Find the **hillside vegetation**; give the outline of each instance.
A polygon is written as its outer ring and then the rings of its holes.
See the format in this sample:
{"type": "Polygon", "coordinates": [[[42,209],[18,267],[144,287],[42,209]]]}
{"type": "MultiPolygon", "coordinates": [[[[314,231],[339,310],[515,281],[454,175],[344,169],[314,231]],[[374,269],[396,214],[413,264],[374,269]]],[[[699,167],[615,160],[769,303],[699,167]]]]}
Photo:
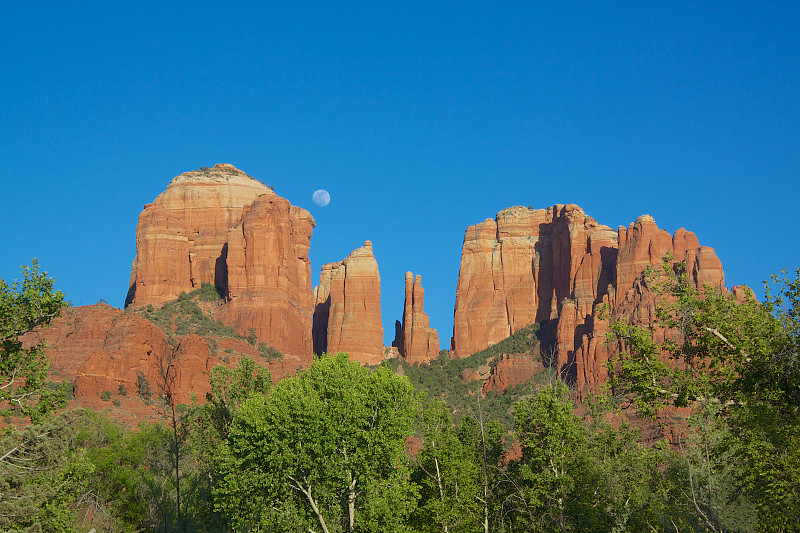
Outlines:
{"type": "MultiPolygon", "coordinates": [[[[344,353],[318,358],[308,370],[272,385],[267,369],[244,356],[235,367],[219,366],[208,372],[211,391],[203,405],[176,406],[167,380],[153,387],[153,400],[160,405],[164,423],[143,425],[130,432],[104,416],[81,410],[60,411],[45,383],[16,381],[19,370],[40,377],[48,365],[38,349],[22,350],[18,340],[30,318],[44,323],[57,313],[62,297],[35,268],[26,273],[26,286],[0,284],[4,390],[0,408],[29,420],[25,427],[7,426],[0,437],[0,531],[258,531],[348,533],[406,532],[496,533],[552,531],[796,531],[800,512],[800,376],[796,370],[800,343],[800,268],[793,277],[779,276],[762,304],[751,298],[740,300],[712,289],[695,290],[670,266],[653,282],[663,297],[657,325],[682,335],[654,336],[654,330],[617,322],[610,329],[627,347],[609,366],[614,396],[597,397],[584,417],[576,417],[567,385],[545,370],[513,392],[482,398],[476,382],[459,383],[463,370],[494,364],[507,352],[535,354],[543,327],[534,325],[485,351],[457,361],[441,357],[429,366],[400,366],[406,377],[387,364],[370,369],[353,362],[344,353]],[[643,446],[636,429],[625,423],[611,424],[606,413],[628,404],[657,421],[678,411],[688,414],[676,429],[674,445],[643,446]],[[510,440],[517,443],[512,454],[505,451],[510,440]]],[[[196,327],[206,319],[182,318],[196,315],[189,295],[176,302],[169,328],[196,327]]]]}
{"type": "Polygon", "coordinates": [[[512,407],[519,400],[537,392],[557,381],[556,371],[544,366],[542,371],[526,382],[501,393],[491,393],[484,397],[479,393],[484,381],[480,379],[466,381],[461,377],[467,370],[476,370],[484,367],[486,374],[497,365],[502,356],[511,354],[528,356],[533,360],[541,357],[536,350],[543,324],[534,323],[516,332],[509,337],[481,351],[464,358],[451,358],[448,351],[443,350],[438,358],[429,364],[413,365],[402,360],[383,363],[394,368],[400,368],[417,390],[422,392],[432,399],[442,399],[449,405],[456,421],[466,415],[477,416],[480,409],[487,418],[496,420],[509,430],[513,427],[512,407]]]}

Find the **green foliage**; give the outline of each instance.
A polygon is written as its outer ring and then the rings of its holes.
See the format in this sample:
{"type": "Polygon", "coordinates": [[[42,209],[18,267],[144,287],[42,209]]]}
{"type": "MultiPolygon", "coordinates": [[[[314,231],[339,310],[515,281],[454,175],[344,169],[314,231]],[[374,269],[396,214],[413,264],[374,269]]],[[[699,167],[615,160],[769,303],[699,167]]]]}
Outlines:
{"type": "Polygon", "coordinates": [[[180,294],[177,300],[165,303],[158,309],[150,305],[137,310],[142,316],[155,324],[167,334],[172,342],[172,335],[184,336],[193,333],[202,336],[212,336],[245,339],[231,327],[223,325],[221,321],[213,319],[208,312],[204,312],[197,300],[205,302],[217,301],[220,297],[214,285],[204,282],[201,287],[189,293],[184,292],[180,294]]]}
{"type": "Polygon", "coordinates": [[[501,487],[506,482],[503,455],[505,430],[498,422],[485,420],[481,398],[478,394],[474,399],[476,416],[463,416],[457,428],[452,424],[449,410],[444,402],[436,399],[425,406],[418,419],[418,433],[425,443],[415,459],[412,479],[419,488],[420,499],[412,517],[412,524],[420,531],[476,532],[502,529],[501,507],[504,496],[501,487]]]}
{"type": "Polygon", "coordinates": [[[35,258],[30,267],[22,266],[23,280],[10,285],[0,278],[0,414],[7,413],[29,417],[31,421],[39,421],[50,412],[66,403],[68,391],[67,383],[56,389],[46,387],[46,380],[49,366],[42,344],[24,348],[19,336],[48,323],[53,318],[59,315],[64,304],[64,294],[54,289],[54,280],[39,270],[38,262],[35,258]]]}
{"type": "Polygon", "coordinates": [[[158,498],[157,450],[162,447],[162,434],[154,427],[142,426],[138,432],[125,433],[120,426],[101,415],[82,410],[65,411],[49,421],[5,433],[0,441],[4,447],[15,444],[0,462],[0,531],[86,532],[92,527],[99,531],[119,532],[157,529],[159,517],[169,512],[170,506],[158,498]]]}
{"type": "Polygon", "coordinates": [[[275,348],[266,344],[267,343],[260,342],[258,345],[259,354],[267,361],[271,361],[276,360],[278,361],[283,359],[283,354],[275,348]]]}
{"type": "Polygon", "coordinates": [[[654,490],[660,478],[658,470],[663,461],[661,452],[637,444],[638,432],[623,423],[618,430],[600,416],[585,421],[574,415],[568,389],[561,381],[540,392],[534,397],[518,403],[515,408],[516,434],[522,447],[522,461],[511,465],[511,489],[507,501],[510,508],[506,518],[512,527],[532,531],[610,531],[646,531],[657,518],[654,490]]]}
{"type": "Polygon", "coordinates": [[[194,449],[205,457],[211,458],[222,443],[227,439],[231,422],[241,403],[254,395],[266,395],[271,387],[271,376],[266,367],[256,365],[252,358],[243,356],[234,370],[220,364],[210,371],[211,392],[207,394],[205,404],[198,406],[193,416],[194,432],[194,449]]]}
{"type": "Polygon", "coordinates": [[[149,381],[142,371],[137,371],[137,388],[138,394],[147,405],[152,401],[153,392],[149,381]]]}
{"type": "Polygon", "coordinates": [[[497,343],[471,356],[486,360],[490,357],[496,357],[505,354],[527,354],[531,355],[534,348],[539,340],[539,334],[542,325],[539,323],[532,323],[497,343]]]}
{"type": "Polygon", "coordinates": [[[421,531],[473,532],[479,530],[481,505],[478,498],[482,495],[481,491],[479,466],[467,443],[462,442],[456,429],[452,423],[449,410],[445,403],[440,400],[428,403],[421,412],[418,422],[424,442],[423,448],[417,453],[412,479],[419,486],[420,498],[412,518],[415,527],[421,531]]]}
{"type": "Polygon", "coordinates": [[[224,298],[224,296],[215,285],[208,282],[202,282],[200,288],[189,293],[189,297],[197,297],[200,301],[209,302],[215,302],[224,298]]]}
{"type": "MultiPolygon", "coordinates": [[[[502,354],[531,354],[538,341],[539,323],[534,323],[522,329],[509,337],[486,349],[464,358],[450,358],[448,351],[443,350],[438,358],[428,364],[411,365],[403,361],[389,361],[382,363],[386,366],[399,364],[415,388],[426,393],[428,397],[445,399],[451,407],[457,421],[462,417],[474,412],[474,396],[480,388],[481,384],[480,380],[465,382],[460,378],[461,373],[468,369],[475,369],[483,365],[494,367],[502,354]]],[[[526,394],[531,394],[553,379],[553,372],[546,368],[543,373],[536,376],[529,382],[508,390],[503,394],[493,394],[484,399],[482,407],[488,418],[498,421],[509,430],[513,425],[511,409],[515,401],[526,394]]]]}
{"type": "MultiPolygon", "coordinates": [[[[697,291],[687,282],[685,265],[672,266],[666,261],[654,284],[665,298],[658,312],[658,326],[667,331],[663,342],[654,342],[653,329],[634,328],[624,324],[614,324],[612,330],[617,338],[625,341],[628,350],[610,363],[613,388],[621,395],[631,398],[646,415],[655,416],[666,406],[689,406],[702,411],[716,406],[725,425],[724,437],[708,445],[708,457],[725,464],[725,478],[734,485],[722,493],[750,493],[758,511],[758,529],[766,531],[779,531],[796,526],[800,511],[800,411],[800,373],[796,372],[800,343],[800,268],[792,280],[784,274],[774,277],[763,304],[750,297],[739,303],[732,296],[707,287],[697,291]]],[[[719,528],[724,516],[716,511],[713,498],[719,491],[715,490],[700,499],[709,511],[698,511],[707,526],[719,528]]]]}
{"type": "Polygon", "coordinates": [[[103,390],[100,395],[102,401],[109,401],[111,397],[111,392],[107,390],[103,390]]]}
{"type": "Polygon", "coordinates": [[[268,396],[256,395],[244,403],[235,417],[220,462],[221,480],[215,491],[217,507],[228,519],[235,530],[254,530],[305,531],[312,530],[373,532],[406,530],[403,522],[413,507],[414,491],[408,480],[408,468],[404,440],[411,432],[415,395],[410,384],[383,366],[371,371],[349,361],[345,353],[333,357],[323,356],[298,377],[283,379],[268,396]]]}
{"type": "Polygon", "coordinates": [[[662,527],[669,528],[671,523],[679,524],[684,530],[699,531],[720,531],[743,532],[758,530],[757,510],[750,496],[737,488],[735,454],[730,450],[722,452],[722,446],[730,437],[730,429],[720,414],[720,405],[715,403],[703,403],[698,405],[679,441],[679,450],[666,454],[668,465],[660,488],[664,505],[662,512],[662,527]]]}
{"type": "Polygon", "coordinates": [[[528,515],[547,524],[553,524],[559,529],[565,529],[567,517],[567,497],[575,490],[577,469],[573,460],[576,450],[585,449],[587,438],[580,420],[573,415],[567,387],[558,381],[555,387],[541,392],[533,398],[518,403],[514,410],[516,433],[522,448],[523,457],[519,476],[524,487],[519,496],[528,515]]]}
{"type": "Polygon", "coordinates": [[[195,406],[190,416],[191,426],[190,442],[194,468],[187,475],[188,487],[186,512],[188,522],[193,530],[203,530],[216,531],[224,529],[225,519],[213,506],[212,490],[219,477],[217,468],[220,446],[227,440],[231,423],[241,404],[253,395],[266,395],[271,387],[271,376],[266,367],[256,365],[252,359],[246,356],[241,358],[235,370],[222,365],[212,368],[210,374],[211,391],[207,396],[204,405],[195,406]]]}

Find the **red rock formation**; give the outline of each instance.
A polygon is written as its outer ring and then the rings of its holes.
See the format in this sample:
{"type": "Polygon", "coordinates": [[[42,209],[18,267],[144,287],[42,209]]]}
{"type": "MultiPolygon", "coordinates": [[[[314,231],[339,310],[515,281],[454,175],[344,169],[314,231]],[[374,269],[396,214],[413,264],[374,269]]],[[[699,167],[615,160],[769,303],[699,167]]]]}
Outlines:
{"type": "Polygon", "coordinates": [[[466,230],[455,307],[454,333],[451,345],[456,356],[463,357],[499,341],[530,323],[558,319],[555,340],[558,369],[576,378],[579,388],[591,388],[605,380],[609,348],[604,345],[609,319],[625,317],[639,324],[651,324],[655,313],[655,299],[642,275],[647,267],[660,265],[665,254],[672,253],[676,260],[685,260],[689,280],[698,288],[705,284],[723,288],[724,277],[721,264],[711,248],[701,247],[695,235],[681,228],[672,236],[658,228],[650,215],[644,215],[628,227],[615,231],[600,225],[575,205],[557,205],[552,208],[537,210],[515,207],[501,211],[494,220],[487,220],[466,230]]]}
{"type": "Polygon", "coordinates": [[[544,369],[540,358],[538,361],[535,357],[528,354],[504,354],[494,367],[488,379],[484,383],[482,389],[483,394],[487,394],[491,392],[502,392],[509,388],[524,383],[536,374],[544,369]]]}
{"type": "Polygon", "coordinates": [[[311,271],[308,255],[314,220],[307,211],[290,205],[288,201],[275,195],[262,195],[249,206],[239,224],[228,231],[227,271],[228,275],[228,302],[222,315],[223,321],[244,334],[252,327],[259,339],[273,346],[283,353],[307,355],[307,363],[311,364],[313,298],[310,279],[311,271]]]}
{"type": "Polygon", "coordinates": [[[383,358],[383,333],[380,304],[380,280],[377,263],[373,255],[371,241],[366,241],[365,246],[355,250],[341,262],[323,265],[319,286],[314,289],[315,299],[315,347],[324,347],[327,353],[348,352],[352,360],[371,365],[379,364],[383,358]],[[327,313],[327,322],[323,328],[322,321],[327,313]],[[321,338],[324,331],[325,341],[321,338]]]}
{"type": "Polygon", "coordinates": [[[208,340],[195,335],[176,337],[177,344],[172,347],[166,334],[154,324],[133,312],[125,312],[103,304],[64,309],[61,317],[54,319],[49,327],[37,329],[23,338],[26,347],[44,341],[51,368],[50,380],[55,381],[66,380],[73,385],[76,405],[95,408],[110,407],[100,397],[104,390],[123,402],[120,417],[133,423],[150,411],[138,398],[138,382],[140,373],[148,381],[155,397],[161,394],[160,365],[172,362],[176,368],[175,392],[178,403],[189,403],[193,394],[201,403],[210,389],[209,372],[215,365],[235,365],[242,355],[248,355],[258,363],[268,366],[274,381],[295,373],[306,365],[300,357],[285,356],[281,361],[265,361],[259,354],[258,349],[246,342],[235,338],[216,338],[217,350],[211,351],[208,340]],[[119,396],[120,386],[127,391],[127,396],[119,396]],[[126,416],[132,411],[136,413],[136,417],[126,416]]]}
{"type": "Polygon", "coordinates": [[[221,164],[212,168],[184,173],[174,178],[165,191],[143,209],[137,229],[137,255],[134,261],[126,306],[159,305],[200,286],[204,282],[214,283],[227,297],[228,303],[217,315],[245,336],[253,329],[259,340],[273,346],[283,353],[305,356],[310,364],[312,351],[311,331],[313,302],[308,254],[314,220],[307,211],[290,205],[288,201],[278,196],[267,186],[231,165],[221,164]]]}
{"type": "Polygon", "coordinates": [[[341,266],[341,262],[336,263],[330,263],[322,265],[320,276],[320,284],[314,288],[314,309],[312,334],[313,338],[314,353],[319,355],[328,352],[328,325],[330,313],[331,300],[330,289],[334,270],[341,266]]]}
{"type": "Polygon", "coordinates": [[[405,296],[403,318],[402,323],[396,332],[396,336],[393,346],[397,347],[400,355],[410,363],[418,363],[430,361],[437,358],[439,353],[439,340],[437,331],[430,328],[429,318],[424,311],[424,290],[421,284],[421,276],[417,275],[415,279],[411,272],[405,272],[405,296]]]}
{"type": "Polygon", "coordinates": [[[464,240],[455,307],[454,332],[451,347],[456,356],[463,357],[496,343],[529,324],[558,317],[563,299],[576,297],[578,312],[591,312],[591,303],[605,292],[612,281],[616,249],[616,232],[605,226],[600,225],[574,204],[538,210],[514,207],[501,211],[494,220],[489,219],[467,229],[464,240]]]}
{"type": "Polygon", "coordinates": [[[145,205],[137,229],[137,255],[133,263],[130,287],[126,305],[158,304],[175,299],[182,292],[199,288],[202,282],[213,283],[224,290],[226,286],[226,246],[229,230],[240,221],[243,209],[261,195],[276,196],[271,188],[229,164],[218,164],[211,168],[183,173],[172,180],[165,191],[150,204],[145,205]]]}
{"type": "MultiPolygon", "coordinates": [[[[650,215],[643,215],[627,228],[619,228],[620,247],[617,262],[616,289],[595,306],[586,322],[589,328],[576,332],[573,343],[575,350],[566,354],[566,358],[576,366],[576,382],[579,390],[592,389],[607,379],[606,364],[611,353],[619,349],[617,345],[607,346],[606,340],[609,324],[621,319],[643,326],[652,325],[656,317],[657,297],[650,289],[645,273],[647,267],[661,267],[665,254],[670,253],[673,257],[672,264],[684,260],[688,281],[696,288],[701,288],[705,285],[724,290],[724,275],[721,263],[711,247],[700,246],[695,234],[680,228],[671,239],[667,232],[658,228],[650,215]]],[[[656,340],[663,339],[664,331],[655,329],[656,340]]]]}

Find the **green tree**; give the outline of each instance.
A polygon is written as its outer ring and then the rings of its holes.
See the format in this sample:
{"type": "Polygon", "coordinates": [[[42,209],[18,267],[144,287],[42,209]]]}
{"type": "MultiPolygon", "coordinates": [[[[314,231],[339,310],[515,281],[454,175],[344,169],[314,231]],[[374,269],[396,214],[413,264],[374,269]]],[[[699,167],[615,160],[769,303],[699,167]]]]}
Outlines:
{"type": "Polygon", "coordinates": [[[480,531],[481,507],[479,499],[483,495],[481,491],[479,466],[470,447],[459,439],[459,433],[453,425],[448,408],[442,400],[429,402],[421,411],[419,423],[424,444],[417,454],[412,479],[420,486],[420,501],[414,513],[414,525],[422,531],[450,533],[480,531]]]}
{"type": "Polygon", "coordinates": [[[522,448],[522,458],[516,473],[518,488],[516,496],[518,515],[533,530],[566,530],[571,528],[571,521],[567,512],[571,495],[575,488],[579,465],[576,460],[580,458],[579,451],[587,447],[587,436],[580,420],[573,415],[573,406],[569,396],[569,391],[562,381],[556,381],[554,386],[538,393],[535,397],[519,402],[514,409],[516,434],[522,448]]]}
{"type": "Polygon", "coordinates": [[[589,402],[590,416],[582,422],[587,438],[585,447],[575,449],[573,459],[576,472],[576,482],[569,506],[569,513],[578,531],[610,531],[615,532],[652,530],[654,525],[659,523],[659,503],[657,497],[662,491],[661,487],[665,462],[665,452],[660,445],[652,448],[639,443],[640,432],[628,423],[619,419],[619,413],[608,412],[605,408],[605,397],[600,397],[600,403],[589,402]],[[616,420],[615,424],[611,423],[607,415],[616,420]]]}
{"type": "Polygon", "coordinates": [[[42,344],[24,348],[20,336],[48,323],[53,318],[59,315],[64,303],[64,294],[54,289],[54,280],[48,277],[46,272],[39,272],[38,261],[34,259],[31,266],[22,266],[23,281],[10,284],[0,278],[0,413],[10,413],[28,417],[33,421],[38,421],[54,409],[65,403],[66,383],[59,389],[47,387],[46,382],[49,366],[42,344]]]}
{"type": "Polygon", "coordinates": [[[533,397],[518,403],[515,409],[516,433],[522,448],[522,458],[509,466],[508,483],[511,489],[506,501],[512,512],[505,513],[512,531],[611,531],[615,532],[651,530],[658,521],[658,507],[653,495],[657,492],[663,458],[660,450],[647,448],[638,442],[639,432],[626,423],[620,423],[617,429],[607,420],[602,409],[592,408],[589,416],[584,420],[574,414],[568,388],[563,382],[558,381],[533,397]]]}
{"type": "Polygon", "coordinates": [[[189,474],[186,510],[189,527],[195,531],[218,531],[224,529],[224,517],[214,510],[212,490],[218,479],[217,461],[222,444],[227,440],[231,423],[241,404],[254,395],[266,395],[272,386],[270,373],[266,367],[256,364],[252,358],[243,356],[235,368],[219,365],[213,368],[210,373],[211,392],[207,394],[205,403],[201,405],[194,405],[190,417],[191,424],[190,439],[192,461],[191,470],[189,474]]]}
{"type": "MultiPolygon", "coordinates": [[[[627,348],[609,364],[613,387],[617,395],[630,398],[645,415],[656,417],[667,407],[690,407],[701,412],[713,406],[726,426],[725,438],[708,445],[708,455],[725,460],[735,491],[751,495],[759,514],[759,530],[782,531],[795,528],[800,521],[800,446],[800,374],[797,370],[800,341],[800,269],[796,270],[794,278],[775,276],[763,303],[755,300],[751,294],[737,300],[734,296],[708,287],[697,290],[688,282],[684,263],[671,264],[668,257],[662,269],[652,274],[653,284],[663,299],[658,311],[657,327],[664,332],[656,341],[655,328],[640,328],[621,322],[611,325],[614,334],[627,348]]],[[[710,528],[723,529],[717,512],[706,512],[699,503],[696,510],[710,528]]],[[[700,503],[714,501],[713,495],[707,495],[700,503]]]]}
{"type": "Polygon", "coordinates": [[[468,455],[477,466],[478,472],[477,482],[479,489],[477,499],[479,510],[478,521],[482,532],[489,533],[492,525],[499,522],[501,486],[504,482],[505,467],[503,455],[504,451],[503,444],[506,431],[497,420],[489,420],[484,411],[483,401],[480,394],[476,394],[476,409],[471,415],[465,416],[461,419],[458,430],[458,438],[466,448],[468,455]]]}
{"type": "Polygon", "coordinates": [[[323,356],[299,376],[282,380],[268,396],[256,395],[243,404],[234,418],[227,441],[222,450],[220,482],[215,491],[217,506],[226,516],[235,530],[272,531],[372,532],[405,531],[404,521],[414,505],[415,495],[410,482],[405,440],[411,433],[415,403],[414,392],[408,381],[384,367],[371,371],[348,360],[347,353],[334,356],[323,356]]]}

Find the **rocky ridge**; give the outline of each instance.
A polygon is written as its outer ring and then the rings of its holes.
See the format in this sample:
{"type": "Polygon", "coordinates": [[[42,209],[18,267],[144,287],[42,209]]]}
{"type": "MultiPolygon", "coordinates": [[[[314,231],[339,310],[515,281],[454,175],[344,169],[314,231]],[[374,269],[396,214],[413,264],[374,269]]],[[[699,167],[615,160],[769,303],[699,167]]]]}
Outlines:
{"type": "MultiPolygon", "coordinates": [[[[406,272],[404,309],[392,347],[384,347],[380,303],[380,276],[370,240],[340,261],[322,266],[319,285],[311,290],[309,248],[315,222],[309,213],[280,197],[268,186],[232,166],[225,164],[181,174],[141,213],[136,233],[137,254],[133,264],[125,313],[102,305],[75,308],[37,336],[47,342],[55,374],[74,383],[75,396],[88,402],[106,391],[130,389],[141,376],[154,384],[159,362],[168,359],[180,365],[177,381],[180,401],[203,397],[208,387],[207,372],[215,365],[235,362],[228,354],[263,356],[262,347],[288,354],[280,360],[266,360],[276,379],[310,365],[314,353],[348,351],[353,359],[372,366],[395,356],[412,365],[432,361],[439,356],[439,337],[423,308],[424,294],[420,277],[406,272]],[[237,330],[237,338],[187,334],[174,326],[159,328],[144,317],[205,284],[212,283],[222,298],[204,306],[203,313],[237,330]]],[[[724,288],[724,273],[714,250],[701,245],[694,234],[681,228],[672,235],[658,228],[651,216],[644,215],[628,226],[614,230],[597,222],[572,203],[541,209],[511,207],[465,231],[454,313],[452,355],[460,358],[483,351],[534,323],[543,324],[536,347],[523,353],[499,350],[486,368],[464,369],[462,381],[480,380],[484,395],[523,384],[549,366],[572,379],[581,391],[591,390],[606,380],[606,361],[618,347],[605,345],[609,321],[623,319],[642,325],[652,324],[656,301],[643,272],[649,267],[661,264],[665,253],[685,262],[688,279],[698,288],[705,284],[724,288]]]]}
{"type": "Polygon", "coordinates": [[[157,417],[157,401],[163,386],[160,371],[166,365],[174,365],[177,369],[175,384],[176,402],[189,404],[195,397],[201,402],[210,391],[209,372],[215,365],[235,365],[243,355],[251,357],[258,363],[268,367],[274,381],[295,373],[306,365],[299,356],[285,356],[278,360],[267,360],[259,352],[258,348],[239,338],[191,334],[181,336],[169,334],[137,312],[123,312],[104,303],[85,306],[65,308],[61,316],[53,320],[50,326],[27,334],[23,339],[26,347],[44,341],[51,367],[51,381],[66,380],[73,385],[74,404],[99,409],[114,407],[115,415],[134,425],[139,418],[157,417]],[[143,387],[149,389],[153,402],[145,401],[146,393],[143,387]]]}
{"type": "Polygon", "coordinates": [[[622,317],[643,325],[651,325],[655,311],[655,298],[646,286],[643,274],[647,267],[661,264],[663,257],[669,252],[678,260],[686,261],[689,279],[697,288],[705,284],[724,289],[724,278],[721,263],[711,248],[700,246],[695,235],[681,228],[672,236],[657,227],[651,216],[644,215],[628,226],[615,230],[599,224],[576,205],[568,204],[537,210],[515,206],[499,212],[496,217],[468,228],[465,234],[455,308],[454,331],[450,346],[456,356],[463,357],[492,345],[529,324],[557,320],[555,339],[542,339],[544,349],[552,350],[554,364],[562,374],[573,377],[580,389],[593,388],[606,379],[605,364],[613,347],[604,346],[609,321],[600,319],[600,309],[606,309],[612,321],[622,317]]]}

